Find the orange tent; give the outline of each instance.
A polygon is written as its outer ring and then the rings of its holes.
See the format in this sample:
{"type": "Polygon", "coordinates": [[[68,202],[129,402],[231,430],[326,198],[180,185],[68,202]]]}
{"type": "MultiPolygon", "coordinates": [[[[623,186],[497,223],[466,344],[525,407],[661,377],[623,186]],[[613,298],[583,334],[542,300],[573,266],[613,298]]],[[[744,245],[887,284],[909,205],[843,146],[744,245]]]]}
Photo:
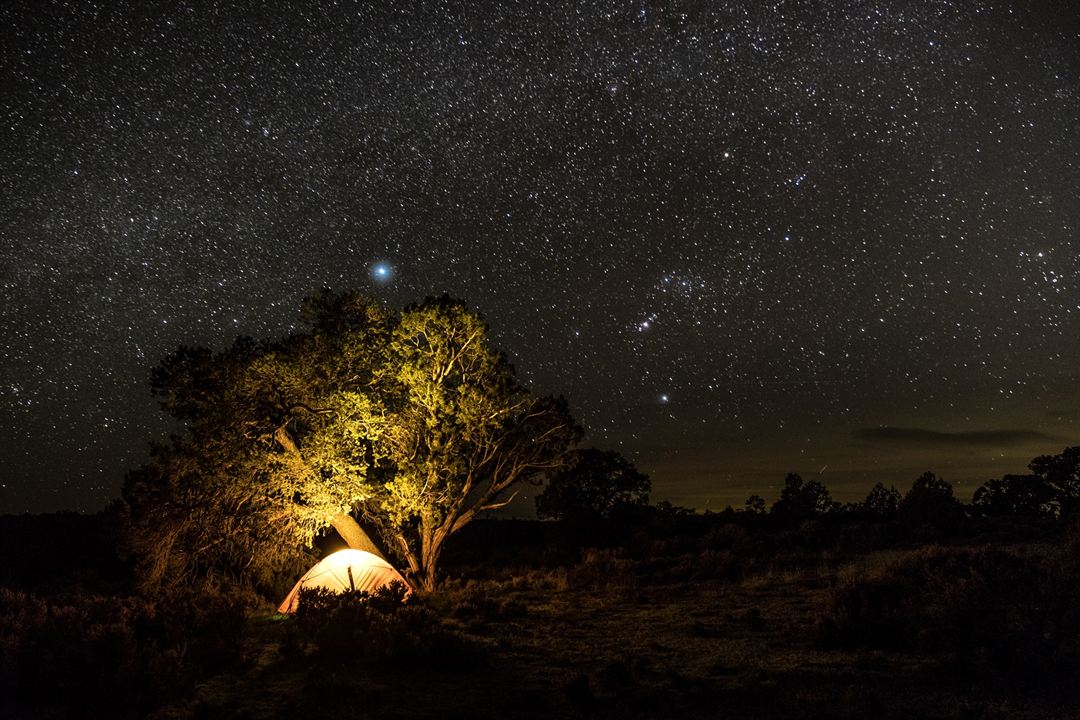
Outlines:
{"type": "Polygon", "coordinates": [[[279,606],[278,612],[284,614],[296,612],[299,602],[299,593],[302,588],[324,588],[338,593],[356,590],[371,592],[397,581],[409,587],[402,575],[383,559],[371,553],[359,550],[345,549],[331,554],[316,564],[303,575],[279,606]]]}

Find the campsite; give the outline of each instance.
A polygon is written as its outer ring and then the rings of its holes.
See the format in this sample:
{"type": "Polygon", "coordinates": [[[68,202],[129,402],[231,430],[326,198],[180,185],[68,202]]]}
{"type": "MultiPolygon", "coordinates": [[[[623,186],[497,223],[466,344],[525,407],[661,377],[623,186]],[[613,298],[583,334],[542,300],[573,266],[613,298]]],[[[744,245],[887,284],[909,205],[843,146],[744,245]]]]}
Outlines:
{"type": "Polygon", "coordinates": [[[274,718],[322,715],[365,718],[861,718],[1071,718],[1080,708],[1076,675],[1080,669],[1080,446],[1030,459],[1027,472],[988,480],[963,499],[950,482],[928,470],[900,488],[876,482],[860,500],[836,501],[822,477],[788,473],[771,503],[757,494],[715,513],[652,500],[652,479],[618,451],[587,446],[564,398],[537,395],[521,383],[481,317],[462,302],[443,296],[395,310],[361,293],[324,291],[303,301],[305,329],[281,338],[239,338],[223,350],[182,346],[153,368],[151,390],[182,432],[152,445],[147,462],[128,471],[120,497],[99,513],[0,515],[0,544],[8,550],[0,574],[0,710],[10,718],[274,718]]]}
{"type": "MultiPolygon", "coordinates": [[[[1077,613],[1074,601],[1080,580],[1080,535],[1074,530],[1005,519],[970,521],[950,535],[850,511],[791,523],[742,511],[706,515],[660,506],[585,530],[560,522],[479,520],[448,549],[446,579],[438,591],[413,600],[389,590],[333,595],[310,588],[308,611],[282,616],[277,605],[289,586],[272,599],[237,605],[222,597],[189,597],[178,587],[169,607],[140,602],[127,589],[133,581],[110,542],[107,516],[0,517],[0,536],[6,547],[22,547],[26,560],[5,565],[0,585],[0,636],[8,649],[2,670],[5,717],[64,718],[78,711],[101,717],[204,718],[286,718],[300,714],[368,718],[715,718],[1070,718],[1076,716],[1077,613]],[[910,533],[937,533],[935,542],[912,541],[910,533]],[[28,558],[53,557],[47,565],[28,558]]],[[[334,558],[334,542],[319,553],[334,558]]]]}
{"type": "Polygon", "coordinates": [[[482,0],[0,0],[0,720],[1080,720],[1080,0],[482,0]]]}

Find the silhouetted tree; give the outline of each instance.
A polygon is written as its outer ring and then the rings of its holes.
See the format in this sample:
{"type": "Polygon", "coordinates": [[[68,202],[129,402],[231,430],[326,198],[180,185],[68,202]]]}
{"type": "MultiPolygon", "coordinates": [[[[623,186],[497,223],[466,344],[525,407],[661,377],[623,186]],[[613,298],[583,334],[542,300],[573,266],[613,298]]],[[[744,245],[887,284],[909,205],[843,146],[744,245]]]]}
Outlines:
{"type": "Polygon", "coordinates": [[[760,515],[766,513],[766,502],[762,497],[756,494],[753,494],[747,498],[745,505],[745,509],[747,512],[760,515]]]}
{"type": "Polygon", "coordinates": [[[828,512],[834,509],[835,505],[827,488],[818,480],[804,481],[799,474],[791,473],[785,477],[785,482],[779,500],[771,507],[771,513],[779,517],[790,520],[803,519],[810,517],[816,514],[828,512]]]}
{"type": "Polygon", "coordinates": [[[924,499],[934,499],[955,500],[954,491],[952,485],[943,479],[938,477],[932,471],[927,471],[918,477],[913,483],[911,488],[902,501],[906,504],[924,499]]]}
{"type": "Polygon", "coordinates": [[[989,480],[975,491],[972,504],[977,512],[990,517],[1013,517],[1019,519],[1036,519],[1040,517],[1056,517],[1062,509],[1053,488],[1042,478],[1036,475],[1007,475],[1002,478],[989,480]]]}
{"type": "Polygon", "coordinates": [[[862,506],[865,511],[881,519],[891,519],[896,516],[901,502],[902,495],[896,488],[891,486],[887,488],[879,482],[869,492],[862,506]]]}
{"type": "Polygon", "coordinates": [[[652,506],[656,513],[656,515],[664,518],[676,520],[682,518],[691,517],[696,513],[695,509],[682,506],[673,505],[669,500],[662,500],[652,506]]]}
{"type": "Polygon", "coordinates": [[[1033,474],[1047,484],[1051,489],[1053,501],[1060,504],[1060,515],[1069,515],[1080,512],[1080,446],[1068,447],[1056,456],[1040,456],[1032,460],[1029,467],[1033,474]]]}
{"type": "Polygon", "coordinates": [[[955,497],[952,485],[928,471],[915,480],[912,487],[904,497],[898,509],[898,516],[909,527],[927,526],[941,532],[953,532],[963,519],[963,507],[955,497]]]}
{"type": "Polygon", "coordinates": [[[325,292],[304,302],[303,316],[310,329],[281,340],[240,340],[223,353],[182,347],[154,370],[153,387],[165,407],[186,429],[169,447],[157,448],[153,464],[130,475],[124,494],[131,509],[133,536],[147,559],[144,576],[150,580],[197,575],[223,564],[251,573],[278,560],[281,553],[309,546],[317,534],[332,526],[351,547],[380,552],[368,531],[381,540],[381,548],[405,561],[413,583],[428,589],[434,587],[438,560],[446,539],[483,511],[504,503],[501,497],[511,485],[563,467],[566,450],[581,434],[561,399],[534,397],[516,382],[508,360],[488,344],[488,330],[481,318],[450,298],[430,299],[396,314],[359,294],[325,292]]]}
{"type": "Polygon", "coordinates": [[[548,486],[534,499],[538,517],[580,521],[607,520],[623,506],[647,504],[651,483],[647,475],[639,472],[633,464],[617,452],[589,448],[574,452],[568,467],[552,476],[548,486]]]}
{"type": "Polygon", "coordinates": [[[1080,447],[1070,447],[1058,455],[1036,457],[1028,466],[1032,473],[1027,475],[1007,475],[1000,479],[989,480],[974,493],[973,507],[982,514],[995,517],[1014,517],[1025,519],[1060,517],[1080,511],[1080,447]]]}

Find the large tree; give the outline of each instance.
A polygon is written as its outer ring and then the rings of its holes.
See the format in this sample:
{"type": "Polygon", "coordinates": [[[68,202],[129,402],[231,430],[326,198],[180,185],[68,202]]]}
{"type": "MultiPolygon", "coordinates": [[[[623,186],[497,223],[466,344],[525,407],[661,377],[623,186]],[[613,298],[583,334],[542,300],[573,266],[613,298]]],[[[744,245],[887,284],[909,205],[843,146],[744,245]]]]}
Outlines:
{"type": "Polygon", "coordinates": [[[990,480],[975,491],[972,505],[985,514],[993,516],[1009,516],[1029,518],[1066,517],[1080,510],[1080,447],[1065,448],[1059,455],[1035,457],[1028,466],[1031,471],[1029,475],[1007,475],[1000,479],[990,480]]]}
{"type": "Polygon", "coordinates": [[[829,512],[836,509],[837,505],[832,499],[830,493],[824,484],[814,479],[805,482],[799,474],[789,473],[785,478],[784,485],[780,497],[772,506],[771,513],[775,516],[788,520],[804,520],[819,514],[829,512]]]}
{"type": "Polygon", "coordinates": [[[394,471],[378,493],[359,505],[364,515],[407,561],[411,574],[427,589],[433,588],[438,558],[446,540],[481,513],[509,503],[499,499],[513,484],[560,470],[567,462],[567,451],[582,435],[561,398],[535,397],[515,381],[513,369],[503,354],[490,347],[485,323],[461,303],[444,297],[405,309],[391,336],[387,372],[394,399],[388,406],[383,440],[378,444],[394,471]]]}
{"type": "Polygon", "coordinates": [[[902,499],[900,492],[893,485],[887,488],[879,481],[869,492],[862,505],[863,510],[881,520],[892,520],[898,512],[902,499]]]}
{"type": "Polygon", "coordinates": [[[481,512],[499,505],[511,485],[562,467],[566,451],[580,436],[561,399],[535,397],[518,384],[506,358],[489,344],[487,325],[461,303],[447,298],[431,299],[397,314],[358,294],[325,292],[304,302],[302,316],[309,329],[278,341],[240,340],[223,353],[182,347],[154,370],[153,386],[165,409],[184,424],[184,432],[155,452],[155,462],[131,475],[124,494],[132,510],[136,541],[147,560],[145,577],[161,579],[223,572],[268,573],[332,526],[351,547],[396,557],[404,563],[412,583],[427,590],[435,586],[439,556],[446,540],[481,512]]]}
{"type": "Polygon", "coordinates": [[[948,534],[956,531],[965,518],[964,507],[955,496],[952,485],[928,470],[914,481],[912,487],[905,495],[898,508],[898,518],[901,523],[912,529],[921,530],[925,529],[948,534]]]}
{"type": "Polygon", "coordinates": [[[617,452],[589,448],[576,451],[568,467],[553,475],[547,488],[534,499],[538,517],[589,523],[611,519],[621,507],[647,505],[651,484],[649,477],[640,471],[628,460],[617,452]]]}
{"type": "Polygon", "coordinates": [[[1049,487],[1055,500],[1059,504],[1061,516],[1069,515],[1080,511],[1080,446],[1067,447],[1059,455],[1035,457],[1029,465],[1029,470],[1049,487]]]}

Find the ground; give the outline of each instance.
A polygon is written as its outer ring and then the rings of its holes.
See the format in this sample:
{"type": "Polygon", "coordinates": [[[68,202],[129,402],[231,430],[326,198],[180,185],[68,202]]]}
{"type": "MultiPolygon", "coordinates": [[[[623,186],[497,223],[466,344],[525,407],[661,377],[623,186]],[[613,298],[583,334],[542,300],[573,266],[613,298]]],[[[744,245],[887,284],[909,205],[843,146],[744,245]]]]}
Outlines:
{"type": "MultiPolygon", "coordinates": [[[[245,651],[247,666],[200,685],[192,699],[164,708],[152,716],[159,719],[316,717],[385,718],[931,718],[1080,718],[1080,708],[1051,687],[1019,687],[968,669],[964,658],[866,650],[825,649],[819,641],[817,623],[839,573],[850,572],[851,557],[841,561],[822,560],[793,569],[764,568],[737,579],[707,579],[676,584],[642,586],[630,573],[580,578],[565,570],[537,571],[500,580],[453,581],[427,601],[453,629],[479,648],[480,660],[423,671],[359,666],[314,667],[306,658],[303,645],[288,641],[289,621],[273,620],[267,611],[250,616],[245,651]]],[[[879,563],[886,554],[878,553],[853,560],[861,564],[879,563]]]]}

